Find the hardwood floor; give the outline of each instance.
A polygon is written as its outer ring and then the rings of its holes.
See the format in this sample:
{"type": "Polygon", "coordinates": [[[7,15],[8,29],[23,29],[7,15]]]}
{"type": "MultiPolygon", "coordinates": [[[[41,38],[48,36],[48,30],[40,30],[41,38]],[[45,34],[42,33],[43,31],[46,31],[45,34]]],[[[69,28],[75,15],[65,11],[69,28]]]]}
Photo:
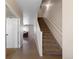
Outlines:
{"type": "Polygon", "coordinates": [[[15,53],[17,49],[15,48],[6,48],[6,59],[11,59],[14,54],[15,53]]]}
{"type": "MultiPolygon", "coordinates": [[[[7,56],[6,55],[6,59],[61,59],[63,57],[59,56],[46,56],[40,57],[38,54],[35,43],[34,44],[34,40],[30,40],[28,41],[24,41],[23,46],[23,48],[18,49],[15,51],[11,53],[7,56]],[[10,54],[11,54],[11,55],[10,56],[10,54]]],[[[10,49],[6,51],[7,53],[6,54],[12,49],[10,49]]]]}

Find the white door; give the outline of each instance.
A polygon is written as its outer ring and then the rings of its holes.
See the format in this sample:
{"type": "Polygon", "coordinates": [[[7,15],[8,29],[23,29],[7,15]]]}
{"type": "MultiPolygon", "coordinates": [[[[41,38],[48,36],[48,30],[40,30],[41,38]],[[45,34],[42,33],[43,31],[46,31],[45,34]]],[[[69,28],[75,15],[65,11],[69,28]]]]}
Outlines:
{"type": "Polygon", "coordinates": [[[18,19],[14,18],[7,18],[6,21],[6,48],[17,48],[18,46],[18,19]]]}

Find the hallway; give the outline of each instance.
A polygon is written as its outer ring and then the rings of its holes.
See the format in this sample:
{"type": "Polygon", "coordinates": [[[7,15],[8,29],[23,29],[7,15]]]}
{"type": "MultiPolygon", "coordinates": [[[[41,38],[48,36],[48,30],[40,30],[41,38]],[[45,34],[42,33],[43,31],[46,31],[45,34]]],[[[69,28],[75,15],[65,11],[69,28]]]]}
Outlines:
{"type": "MultiPolygon", "coordinates": [[[[72,34],[72,10],[71,12],[72,4],[69,2],[73,2],[71,1],[55,0],[32,0],[34,1],[28,0],[6,0],[5,3],[6,11],[5,30],[6,28],[5,33],[6,31],[5,35],[5,39],[7,44],[5,44],[6,46],[6,59],[72,59],[73,54],[72,51],[73,47],[72,49],[72,38],[73,40],[72,36],[73,32],[72,34]],[[23,39],[23,35],[24,31],[29,32],[29,38],[31,38],[27,40],[25,39],[24,41],[23,39]],[[45,19],[39,20],[38,20],[38,17],[42,17],[45,19]],[[9,19],[9,23],[8,24],[7,19],[9,19]],[[11,19],[16,19],[14,23],[14,21],[15,20],[11,21],[13,20],[11,19]],[[16,26],[16,30],[15,28],[16,26]],[[23,42],[21,41],[23,40],[23,42]],[[66,10],[67,9],[69,10],[66,10]],[[43,20],[45,21],[42,21],[43,20]]],[[[2,46],[3,48],[3,45],[2,46]]]]}

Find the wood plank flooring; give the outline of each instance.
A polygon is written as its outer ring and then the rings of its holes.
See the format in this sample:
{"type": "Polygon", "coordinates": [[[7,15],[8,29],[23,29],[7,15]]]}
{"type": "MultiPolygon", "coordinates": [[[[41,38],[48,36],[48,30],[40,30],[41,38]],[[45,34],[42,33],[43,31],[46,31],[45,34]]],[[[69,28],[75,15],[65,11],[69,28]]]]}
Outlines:
{"type": "Polygon", "coordinates": [[[6,51],[7,53],[5,54],[7,54],[11,51],[13,52],[11,53],[7,56],[6,55],[6,59],[61,59],[63,57],[59,56],[46,56],[40,57],[38,54],[36,46],[34,40],[30,40],[28,41],[24,41],[23,46],[23,48],[18,49],[15,51],[14,51],[11,49],[10,49],[6,51]],[[11,55],[10,56],[10,54],[11,54],[11,55]]]}

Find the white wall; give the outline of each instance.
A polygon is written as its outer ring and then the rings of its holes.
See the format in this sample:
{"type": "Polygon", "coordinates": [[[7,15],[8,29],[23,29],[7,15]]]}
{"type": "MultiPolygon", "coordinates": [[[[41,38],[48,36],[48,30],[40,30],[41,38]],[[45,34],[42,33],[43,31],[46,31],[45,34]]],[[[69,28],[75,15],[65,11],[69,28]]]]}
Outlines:
{"type": "Polygon", "coordinates": [[[23,17],[21,15],[20,17],[19,21],[20,19],[19,24],[20,24],[19,29],[19,48],[22,47],[23,43],[23,17]]]}
{"type": "Polygon", "coordinates": [[[62,38],[63,44],[63,59],[73,59],[73,0],[63,0],[63,4],[62,7],[63,5],[62,9],[63,15],[62,13],[62,18],[63,22],[62,20],[62,25],[63,29],[62,27],[63,33],[62,32],[63,36],[63,40],[62,38]]]}
{"type": "Polygon", "coordinates": [[[36,21],[35,26],[36,24],[35,29],[36,29],[35,32],[35,39],[37,40],[35,40],[39,54],[41,56],[43,56],[43,52],[42,43],[42,32],[41,32],[39,24],[37,20],[36,19],[35,23],[36,21]]]}
{"type": "Polygon", "coordinates": [[[45,10],[44,18],[45,17],[46,18],[45,21],[47,24],[52,33],[62,48],[62,0],[53,0],[52,5],[53,6],[50,6],[48,10],[45,10]]]}
{"type": "Polygon", "coordinates": [[[26,12],[23,12],[23,25],[34,25],[34,21],[36,16],[36,14],[32,15],[28,15],[30,14],[26,12]]]}

